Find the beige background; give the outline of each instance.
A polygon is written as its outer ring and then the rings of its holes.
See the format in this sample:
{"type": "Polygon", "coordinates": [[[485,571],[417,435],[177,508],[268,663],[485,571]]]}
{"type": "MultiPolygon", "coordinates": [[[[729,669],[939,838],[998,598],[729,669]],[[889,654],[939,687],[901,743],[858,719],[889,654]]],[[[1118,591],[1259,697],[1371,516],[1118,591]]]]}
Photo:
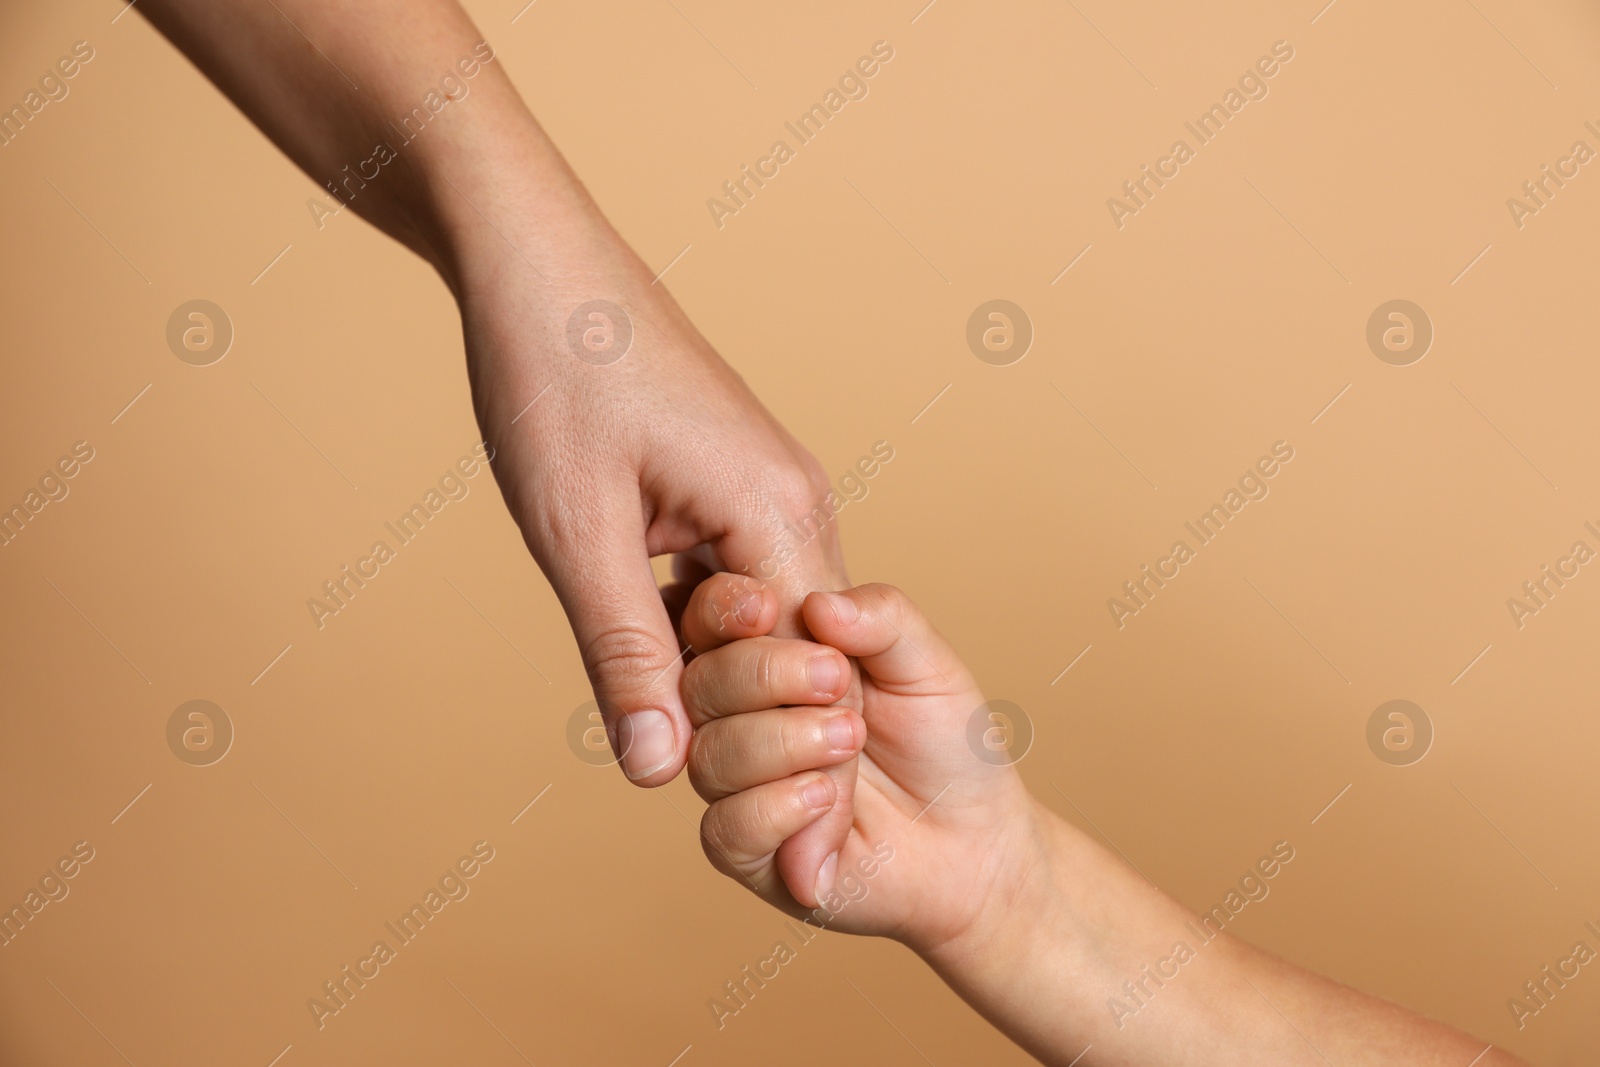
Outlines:
{"type": "MultiPolygon", "coordinates": [[[[1600,921],[1595,700],[1600,581],[1588,568],[1519,631],[1504,603],[1600,518],[1593,322],[1600,179],[1589,166],[1519,232],[1504,202],[1600,119],[1600,15],[1576,0],[1530,8],[1503,0],[1202,5],[825,3],[755,8],[722,0],[586,4],[482,0],[468,5],[534,109],[627,238],[665,277],[696,323],[831,471],[886,439],[897,456],[843,516],[852,574],[909,588],[969,658],[990,694],[1025,707],[1038,733],[1023,776],[1063,816],[1094,828],[1187,905],[1209,907],[1278,839],[1298,856],[1231,928],[1255,943],[1550,1064],[1600,1059],[1600,977],[1588,968],[1519,1032],[1505,1001],[1600,921]],[[1278,439],[1297,449],[1271,489],[1120,632],[1104,603],[1278,439]],[[897,52],[870,88],[719,232],[704,203],[880,38],[897,52]],[[1104,203],[1280,39],[1296,50],[1269,88],[1120,231],[1104,203]],[[1032,352],[1012,367],[985,366],[964,345],[967,315],[996,296],[1020,303],[1038,330],[1032,352]],[[1368,314],[1399,296],[1426,308],[1438,335],[1421,363],[1393,368],[1366,349],[1368,314]],[[1422,762],[1393,768],[1367,749],[1366,718],[1393,697],[1417,701],[1437,732],[1422,762]]],[[[0,99],[8,106],[80,38],[97,56],[0,158],[6,252],[0,499],[9,508],[78,439],[97,456],[0,557],[4,718],[0,900],[8,906],[79,839],[97,856],[0,958],[0,1061],[38,1064],[144,1064],[561,1063],[711,1063],[1027,1063],[898,946],[825,934],[719,1033],[705,1002],[784,932],[779,917],[706,866],[695,839],[701,805],[683,781],[651,794],[573,758],[563,730],[587,690],[566,622],[486,477],[319,633],[304,603],[475,442],[455,310],[430,270],[348,213],[316,229],[304,178],[133,12],[79,1],[9,7],[0,44],[0,99]],[[497,852],[460,901],[318,1033],[304,1003],[478,839],[497,852]],[[225,360],[196,369],[166,349],[168,314],[196,296],[224,306],[237,333],[225,360]],[[168,715],[195,697],[220,703],[238,734],[221,763],[188,767],[165,744],[168,715]]]]}

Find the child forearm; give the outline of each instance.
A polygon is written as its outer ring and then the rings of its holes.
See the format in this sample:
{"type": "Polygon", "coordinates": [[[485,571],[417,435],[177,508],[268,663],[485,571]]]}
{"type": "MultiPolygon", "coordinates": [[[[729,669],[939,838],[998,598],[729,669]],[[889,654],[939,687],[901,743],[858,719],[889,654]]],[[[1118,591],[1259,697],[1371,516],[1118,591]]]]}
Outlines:
{"type": "Polygon", "coordinates": [[[953,942],[920,947],[921,954],[962,997],[1036,1057],[1051,1065],[1193,1064],[1413,1064],[1446,1067],[1503,1067],[1521,1062],[1457,1031],[1283,962],[1225,933],[1215,933],[1096,841],[1035,803],[1038,852],[1011,900],[993,900],[982,922],[953,942]]]}

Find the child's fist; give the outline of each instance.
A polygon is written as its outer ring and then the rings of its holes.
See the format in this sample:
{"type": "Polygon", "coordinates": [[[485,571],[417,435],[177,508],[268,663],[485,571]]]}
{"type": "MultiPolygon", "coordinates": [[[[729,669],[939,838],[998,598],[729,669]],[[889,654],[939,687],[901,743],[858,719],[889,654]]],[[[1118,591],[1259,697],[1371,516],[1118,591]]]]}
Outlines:
{"type": "Polygon", "coordinates": [[[883,584],[807,596],[803,621],[818,642],[765,637],[775,615],[766,592],[746,578],[718,573],[698,586],[683,613],[684,636],[699,653],[685,671],[683,696],[696,731],[688,757],[691,780],[711,805],[702,822],[702,842],[717,869],[747,880],[761,897],[797,915],[818,904],[830,926],[926,943],[964,932],[988,903],[1008,896],[1007,872],[1027,869],[1026,852],[1033,847],[1033,805],[1012,767],[981,759],[967,745],[967,722],[985,700],[959,658],[903,593],[883,584]],[[775,861],[780,843],[824,813],[833,800],[832,783],[821,771],[861,754],[852,828],[842,848],[808,869],[790,871],[775,861]],[[844,654],[858,659],[862,674],[862,714],[836,705],[848,674],[844,654]]]}

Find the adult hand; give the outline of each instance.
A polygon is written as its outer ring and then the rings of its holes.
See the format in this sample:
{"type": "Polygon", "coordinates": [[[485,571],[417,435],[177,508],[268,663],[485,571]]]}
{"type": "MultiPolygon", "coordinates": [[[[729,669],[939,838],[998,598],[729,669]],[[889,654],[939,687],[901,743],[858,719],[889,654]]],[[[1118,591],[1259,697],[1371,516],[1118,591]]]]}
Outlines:
{"type": "MultiPolygon", "coordinates": [[[[839,587],[844,577],[822,471],[702,338],[645,266],[615,233],[517,95],[490,46],[454,0],[276,0],[269,4],[207,0],[143,0],[138,7],[323,188],[434,264],[460,303],[475,406],[512,514],[566,609],[625,772],[638,785],[669,781],[683,766],[690,730],[679,697],[680,649],[650,571],[649,556],[697,550],[704,562],[766,580],[779,596],[778,634],[802,634],[798,609],[804,590],[839,587]]],[[[839,806],[787,854],[814,868],[844,839],[854,766],[835,769],[839,806]]]]}
{"type": "MultiPolygon", "coordinates": [[[[721,609],[730,620],[755,607],[779,636],[804,636],[799,607],[807,589],[845,584],[833,515],[823,502],[830,487],[819,465],[765,409],[620,242],[584,241],[591,269],[575,275],[524,260],[480,220],[475,253],[461,257],[467,282],[460,289],[474,393],[486,439],[497,451],[494,466],[513,515],[568,613],[623,769],[637,785],[660,785],[684,766],[691,730],[679,693],[684,657],[648,558],[673,552],[680,583],[666,595],[677,606],[707,568],[737,572],[746,578],[725,591],[721,609]]],[[[852,761],[831,769],[837,801],[828,815],[784,846],[781,863],[808,887],[848,832],[856,766],[852,761]]],[[[815,688],[859,707],[860,690],[849,663],[839,656],[839,677],[814,679],[815,688]]]]}
{"type": "Polygon", "coordinates": [[[691,552],[773,586],[794,630],[806,583],[837,584],[842,575],[833,523],[808,519],[829,488],[817,462],[773,418],[622,245],[585,253],[592,267],[574,278],[548,267],[544,278],[488,231],[488,244],[471,254],[461,301],[476,408],[508,506],[567,612],[627,778],[641,785],[660,785],[682,768],[691,731],[678,694],[683,653],[650,565],[650,556],[691,552]]]}

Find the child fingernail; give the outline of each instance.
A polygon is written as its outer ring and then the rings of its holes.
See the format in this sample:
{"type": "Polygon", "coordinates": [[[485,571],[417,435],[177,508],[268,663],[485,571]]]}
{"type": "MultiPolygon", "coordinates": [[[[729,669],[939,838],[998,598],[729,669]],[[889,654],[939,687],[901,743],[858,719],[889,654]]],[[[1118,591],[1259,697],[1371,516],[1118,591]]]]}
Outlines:
{"type": "Polygon", "coordinates": [[[859,609],[851,598],[835,593],[823,593],[822,595],[832,610],[836,621],[840,624],[848,624],[854,622],[859,615],[859,609]]]}
{"type": "Polygon", "coordinates": [[[819,902],[833,889],[839,853],[835,852],[829,855],[819,870],[816,884],[815,895],[819,902]]]}
{"type": "Polygon", "coordinates": [[[839,715],[830,720],[826,728],[828,740],[832,748],[836,751],[852,751],[855,747],[855,731],[848,715],[839,715]]]}
{"type": "Polygon", "coordinates": [[[749,592],[741,594],[737,603],[735,614],[740,623],[748,627],[753,627],[759,622],[762,606],[762,601],[759,593],[749,592]]]}
{"type": "Polygon", "coordinates": [[[829,802],[829,792],[826,782],[819,778],[811,782],[802,789],[802,798],[809,809],[818,810],[826,807],[829,802]]]}
{"type": "Polygon", "coordinates": [[[836,656],[825,654],[812,658],[809,667],[809,677],[814,689],[818,694],[831,695],[838,689],[842,674],[842,669],[836,656]]]}

